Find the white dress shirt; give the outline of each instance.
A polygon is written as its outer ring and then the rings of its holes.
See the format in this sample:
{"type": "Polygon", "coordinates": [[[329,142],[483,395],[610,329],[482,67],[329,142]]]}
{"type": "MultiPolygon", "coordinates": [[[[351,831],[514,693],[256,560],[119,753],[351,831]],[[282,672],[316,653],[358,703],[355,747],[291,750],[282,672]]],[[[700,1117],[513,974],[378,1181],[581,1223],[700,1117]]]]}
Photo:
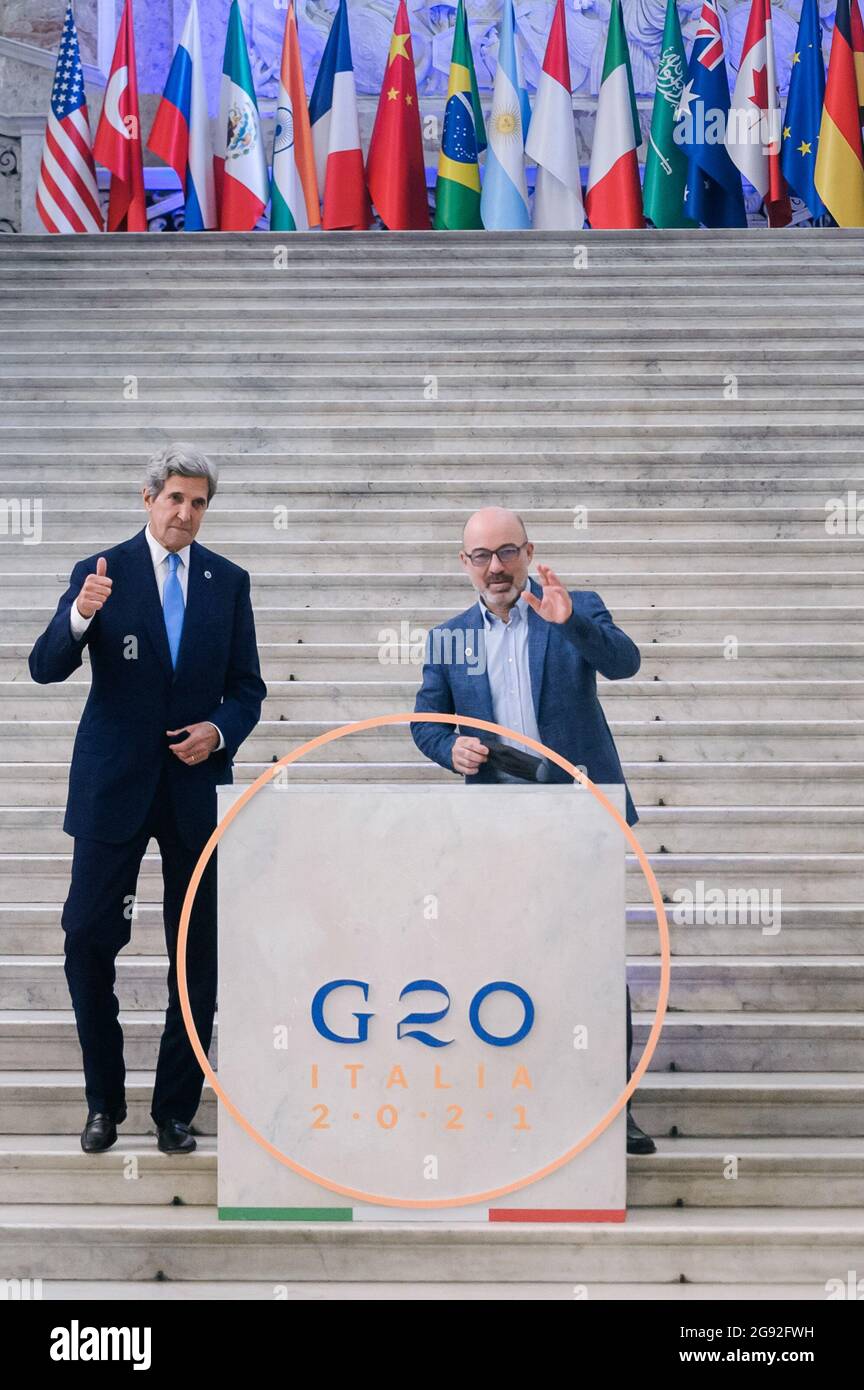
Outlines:
{"type": "MultiPolygon", "coordinates": [[[[485,631],[486,669],[492,700],[494,722],[522,733],[541,742],[533,701],[529,664],[529,606],[522,590],[521,596],[510,609],[507,621],[494,614],[481,596],[479,602],[485,631]]],[[[499,735],[502,742],[532,756],[538,755],[515,740],[499,735]]],[[[499,770],[499,780],[518,782],[525,780],[499,770]]],[[[545,780],[545,763],[538,779],[545,780]]]]}
{"type": "MultiPolygon", "coordinates": [[[[165,582],[169,570],[168,559],[170,552],[155,538],[148,525],[145,531],[145,536],[151,555],[160,601],[162,602],[165,582]]],[[[191,545],[187,545],[178,551],[179,563],[176,571],[183,597],[185,607],[188,589],[188,568],[191,545]]],[[[70,626],[73,637],[78,640],[83,636],[95,615],[88,617],[81,616],[75,601],[70,608],[70,626]]],[[[218,751],[224,747],[224,738],[221,731],[213,724],[219,734],[219,743],[214,751],[218,751]]]]}

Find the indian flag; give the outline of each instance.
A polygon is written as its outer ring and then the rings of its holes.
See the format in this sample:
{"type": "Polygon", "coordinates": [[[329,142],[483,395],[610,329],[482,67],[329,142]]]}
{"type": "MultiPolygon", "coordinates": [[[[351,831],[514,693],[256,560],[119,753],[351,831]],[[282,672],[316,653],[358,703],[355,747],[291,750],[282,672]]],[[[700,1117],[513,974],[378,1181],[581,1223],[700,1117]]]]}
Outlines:
{"type": "Polygon", "coordinates": [[[315,163],[294,5],[294,0],[289,0],[282,52],[280,85],[276,114],[273,153],[271,191],[271,230],[307,230],[320,225],[320,210],[315,163]]]}
{"type": "Polygon", "coordinates": [[[642,141],[620,0],[612,0],[604,64],[598,103],[586,198],[586,212],[591,228],[641,228],[644,224],[637,152],[642,141]]]}

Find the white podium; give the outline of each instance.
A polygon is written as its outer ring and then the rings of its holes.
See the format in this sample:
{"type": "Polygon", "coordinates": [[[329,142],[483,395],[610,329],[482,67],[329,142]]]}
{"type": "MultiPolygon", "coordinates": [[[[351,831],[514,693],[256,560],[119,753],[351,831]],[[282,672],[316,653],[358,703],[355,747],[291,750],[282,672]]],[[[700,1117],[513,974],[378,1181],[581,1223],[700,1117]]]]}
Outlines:
{"type": "MultiPolygon", "coordinates": [[[[268,786],[252,797],[223,836],[218,847],[219,918],[218,1081],[242,1119],[218,1107],[218,1205],[221,1220],[623,1221],[626,1208],[625,1111],[576,1155],[562,1161],[605,1118],[625,1088],[625,838],[594,796],[581,786],[268,786]]],[[[219,788],[220,820],[242,789],[219,788]]],[[[601,788],[623,816],[623,787],[601,788]]]]}

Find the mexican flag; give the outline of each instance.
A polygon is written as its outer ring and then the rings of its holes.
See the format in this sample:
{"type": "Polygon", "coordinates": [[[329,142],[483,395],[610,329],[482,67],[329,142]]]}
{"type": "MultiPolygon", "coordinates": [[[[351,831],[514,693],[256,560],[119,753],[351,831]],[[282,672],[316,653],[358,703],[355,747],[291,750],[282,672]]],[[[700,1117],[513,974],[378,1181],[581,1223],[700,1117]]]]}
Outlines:
{"type": "Polygon", "coordinates": [[[219,152],[215,162],[221,229],[247,231],[253,229],[266,208],[269,194],[267,161],[263,145],[260,120],[238,0],[232,0],[224,54],[220,105],[219,152]]]}
{"type": "Polygon", "coordinates": [[[486,148],[487,140],[474,67],[463,0],[458,0],[449,81],[437,175],[434,225],[435,229],[481,229],[479,153],[486,148]]]}
{"type": "Polygon", "coordinates": [[[698,225],[684,214],[683,208],[687,174],[687,160],[682,147],[674,138],[677,111],[686,77],[687,63],[676,0],[668,0],[664,29],[658,60],[655,96],[646,162],[643,195],[645,216],[658,228],[692,228],[698,225]]]}
{"type": "Polygon", "coordinates": [[[612,0],[603,71],[598,103],[585,206],[591,228],[641,228],[644,224],[637,154],[641,136],[620,0],[612,0]]]}

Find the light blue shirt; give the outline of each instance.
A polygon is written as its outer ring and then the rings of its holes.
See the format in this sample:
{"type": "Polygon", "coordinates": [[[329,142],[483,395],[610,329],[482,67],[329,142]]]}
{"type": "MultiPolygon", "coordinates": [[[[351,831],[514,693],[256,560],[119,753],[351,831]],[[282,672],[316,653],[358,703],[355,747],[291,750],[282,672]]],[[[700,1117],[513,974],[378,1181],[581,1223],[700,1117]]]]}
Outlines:
{"type": "MultiPolygon", "coordinates": [[[[509,621],[503,621],[490,611],[481,596],[479,602],[485,630],[486,668],[492,701],[494,722],[523,733],[539,742],[540,736],[535,713],[530,678],[528,643],[528,606],[523,593],[510,610],[509,621]]],[[[502,742],[534,757],[539,756],[534,750],[511,739],[501,737],[502,742]]],[[[525,780],[500,771],[497,776],[503,780],[517,782],[525,780]]],[[[540,769],[541,779],[545,769],[540,769]]]]}

